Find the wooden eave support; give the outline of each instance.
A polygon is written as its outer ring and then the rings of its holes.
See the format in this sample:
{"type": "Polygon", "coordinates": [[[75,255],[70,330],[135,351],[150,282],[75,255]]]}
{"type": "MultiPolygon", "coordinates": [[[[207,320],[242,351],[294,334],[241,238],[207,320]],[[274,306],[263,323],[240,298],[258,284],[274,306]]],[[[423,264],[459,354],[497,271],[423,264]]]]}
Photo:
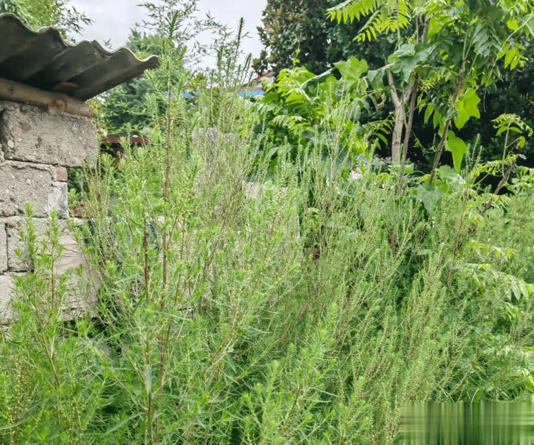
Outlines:
{"type": "Polygon", "coordinates": [[[89,105],[79,100],[61,93],[46,91],[3,78],[0,78],[0,100],[4,100],[33,105],[71,114],[91,118],[95,117],[93,111],[89,105]]]}

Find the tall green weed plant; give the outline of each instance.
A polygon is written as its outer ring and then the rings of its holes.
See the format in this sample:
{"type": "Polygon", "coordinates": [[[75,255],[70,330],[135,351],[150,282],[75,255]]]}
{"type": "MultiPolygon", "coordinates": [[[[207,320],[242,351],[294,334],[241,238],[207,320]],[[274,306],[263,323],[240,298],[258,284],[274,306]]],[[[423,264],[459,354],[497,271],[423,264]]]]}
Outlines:
{"type": "Polygon", "coordinates": [[[93,172],[84,206],[90,219],[83,230],[88,255],[100,271],[101,281],[97,318],[65,322],[58,307],[68,282],[52,273],[58,253],[56,222],[52,218],[48,244],[38,247],[29,224],[25,243],[35,262],[32,273],[19,279],[16,322],[5,332],[1,344],[0,442],[6,443],[251,443],[388,443],[397,435],[400,407],[411,401],[501,399],[525,397],[532,388],[531,266],[532,248],[525,241],[534,235],[532,194],[519,191],[487,209],[462,185],[427,210],[413,193],[396,194],[397,176],[370,171],[353,181],[336,168],[339,152],[320,137],[295,159],[281,157],[274,168],[251,129],[255,118],[242,98],[218,93],[215,105],[206,91],[194,109],[178,98],[173,101],[168,120],[160,119],[149,146],[129,149],[117,167],[104,155],[93,172]]]}

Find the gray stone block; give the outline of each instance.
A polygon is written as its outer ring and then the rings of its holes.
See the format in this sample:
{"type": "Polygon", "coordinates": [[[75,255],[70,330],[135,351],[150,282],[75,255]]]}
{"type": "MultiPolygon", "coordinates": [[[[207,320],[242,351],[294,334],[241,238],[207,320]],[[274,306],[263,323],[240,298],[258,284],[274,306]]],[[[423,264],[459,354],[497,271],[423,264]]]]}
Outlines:
{"type": "Polygon", "coordinates": [[[69,184],[65,183],[58,182],[53,184],[52,190],[48,197],[48,208],[51,210],[56,210],[59,218],[65,219],[69,219],[68,198],[68,185],[69,184]]]}
{"type": "MultiPolygon", "coordinates": [[[[24,219],[17,217],[5,219],[7,242],[7,257],[8,269],[12,272],[24,272],[28,270],[27,261],[24,256],[25,246],[21,238],[21,233],[24,228],[24,219]]],[[[37,234],[41,239],[46,230],[47,224],[47,219],[33,219],[33,223],[37,234]]]]}
{"type": "Polygon", "coordinates": [[[53,111],[48,111],[34,106],[17,104],[10,102],[0,101],[0,142],[5,160],[13,160],[66,166],[67,167],[81,167],[86,160],[98,157],[98,148],[96,126],[91,119],[53,111]]]}
{"type": "MultiPolygon", "coordinates": [[[[8,269],[13,272],[25,272],[28,270],[27,261],[17,255],[17,252],[25,252],[25,246],[20,236],[21,232],[23,231],[25,222],[24,218],[17,217],[5,219],[7,238],[7,247],[8,269]]],[[[64,248],[63,253],[57,265],[57,274],[64,274],[67,270],[81,266],[84,262],[82,253],[73,234],[68,228],[66,222],[60,221],[59,224],[60,229],[59,242],[64,248]]],[[[49,223],[48,219],[42,218],[34,218],[33,222],[38,241],[44,240],[49,223]]]]}
{"type": "Polygon", "coordinates": [[[11,274],[4,275],[0,275],[0,325],[9,323],[12,319],[12,315],[11,302],[15,294],[14,289],[15,285],[14,276],[11,274]]]}
{"type": "Polygon", "coordinates": [[[68,172],[66,168],[62,167],[55,167],[55,180],[58,182],[68,182],[68,172]]]}
{"type": "MultiPolygon", "coordinates": [[[[81,289],[82,283],[77,278],[73,278],[69,284],[71,287],[64,300],[62,306],[62,319],[67,320],[78,318],[87,315],[94,315],[95,308],[97,303],[96,294],[90,289],[81,289]]],[[[17,298],[16,287],[16,276],[21,277],[24,275],[9,273],[0,276],[0,327],[11,324],[15,318],[13,303],[14,299],[17,298]]],[[[41,300],[37,302],[37,307],[39,307],[44,311],[48,309],[48,304],[45,299],[46,295],[34,295],[41,300]]]]}
{"type": "Polygon", "coordinates": [[[24,214],[26,202],[31,202],[35,216],[40,217],[48,216],[52,210],[56,210],[60,217],[68,217],[67,184],[54,182],[54,177],[50,166],[7,161],[0,165],[0,217],[9,217],[24,214]]]}
{"type": "Polygon", "coordinates": [[[8,266],[7,255],[7,240],[6,227],[4,223],[0,221],[0,274],[6,271],[8,266]]]}
{"type": "MultiPolygon", "coordinates": [[[[67,226],[66,222],[59,221],[60,229],[59,242],[64,250],[56,265],[55,273],[58,278],[71,270],[75,270],[68,282],[68,291],[62,308],[65,319],[72,319],[94,311],[97,301],[97,290],[99,283],[98,275],[94,272],[86,261],[82,252],[73,234],[67,226]]],[[[0,324],[9,322],[12,318],[7,302],[14,297],[14,277],[28,271],[27,263],[16,254],[17,249],[24,254],[25,246],[20,237],[20,233],[24,227],[25,219],[18,217],[6,219],[0,222],[6,226],[7,240],[7,256],[9,271],[6,275],[0,275],[0,324]]],[[[38,240],[44,239],[46,230],[48,226],[48,220],[44,218],[37,218],[33,220],[38,240]]]]}

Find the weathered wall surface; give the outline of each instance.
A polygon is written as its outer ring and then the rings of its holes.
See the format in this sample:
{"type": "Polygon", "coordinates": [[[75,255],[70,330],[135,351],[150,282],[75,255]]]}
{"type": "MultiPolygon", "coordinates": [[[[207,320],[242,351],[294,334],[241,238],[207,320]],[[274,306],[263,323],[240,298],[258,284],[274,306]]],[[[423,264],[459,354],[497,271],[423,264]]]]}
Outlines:
{"type": "Polygon", "coordinates": [[[61,218],[68,218],[67,195],[67,183],[59,181],[57,175],[57,168],[49,165],[10,161],[4,161],[0,166],[0,217],[8,217],[23,214],[26,202],[31,203],[36,217],[47,217],[52,210],[56,210],[61,218]]]}
{"type": "Polygon", "coordinates": [[[2,222],[0,222],[0,274],[4,273],[8,268],[7,243],[7,238],[6,225],[2,222]]]}
{"type": "MultiPolygon", "coordinates": [[[[61,274],[70,269],[79,267],[87,269],[82,253],[67,226],[68,210],[67,167],[81,167],[84,162],[98,155],[96,127],[90,119],[52,111],[48,111],[32,106],[0,101],[0,325],[9,323],[13,316],[9,302],[16,297],[14,289],[16,276],[27,272],[28,266],[16,253],[25,249],[19,235],[24,223],[23,215],[26,203],[31,202],[34,212],[34,223],[38,237],[44,236],[51,212],[56,211],[60,219],[60,242],[65,250],[57,265],[57,273],[61,274]]],[[[95,297],[87,297],[91,293],[71,291],[64,308],[67,316],[90,309],[95,297]]],[[[74,290],[80,282],[74,275],[71,281],[74,290]]]]}
{"type": "Polygon", "coordinates": [[[95,155],[95,148],[97,144],[95,125],[91,119],[53,111],[46,111],[33,106],[16,104],[0,100],[0,143],[3,147],[5,160],[12,160],[70,167],[81,167],[86,159],[95,155]]]}

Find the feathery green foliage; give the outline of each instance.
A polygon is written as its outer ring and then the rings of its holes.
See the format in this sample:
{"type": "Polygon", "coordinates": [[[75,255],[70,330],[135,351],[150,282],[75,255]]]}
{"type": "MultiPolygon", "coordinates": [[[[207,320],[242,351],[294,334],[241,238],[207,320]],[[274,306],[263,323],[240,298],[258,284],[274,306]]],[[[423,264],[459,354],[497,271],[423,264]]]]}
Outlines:
{"type": "MultiPolygon", "coordinates": [[[[404,188],[399,188],[398,172],[374,167],[372,128],[365,129],[353,112],[355,104],[362,106],[376,77],[362,60],[352,59],[337,66],[341,80],[326,76],[323,84],[304,67],[285,71],[270,91],[270,99],[257,105],[235,95],[240,76],[224,79],[224,88],[201,88],[194,103],[184,98],[193,81],[189,72],[173,66],[175,46],[164,45],[162,69],[150,78],[155,92],[167,86],[167,104],[149,101],[147,115],[154,116],[148,145],[129,148],[118,162],[103,154],[95,168],[85,171],[88,188],[84,196],[85,225],[75,230],[89,262],[97,271],[99,298],[95,313],[67,322],[63,302],[75,289],[71,274],[57,274],[57,261],[61,252],[56,215],[52,215],[45,241],[37,239],[29,210],[24,236],[29,273],[18,278],[14,322],[0,337],[0,443],[160,444],[391,443],[398,436],[401,407],[412,402],[522,399],[534,392],[533,320],[534,258],[534,173],[517,165],[518,150],[532,131],[517,115],[505,114],[495,121],[497,141],[503,145],[503,159],[480,165],[469,150],[462,168],[436,167],[432,184],[424,174],[405,178],[404,188]],[[481,175],[499,174],[503,179],[493,194],[481,184],[481,175]],[[352,175],[356,154],[364,154],[359,174],[352,175]],[[303,125],[285,126],[280,116],[298,121],[303,125]]],[[[467,92],[458,99],[471,116],[477,99],[467,92]]],[[[231,66],[234,55],[221,53],[220,67],[231,66]]]]}
{"type": "Polygon", "coordinates": [[[92,443],[388,443],[396,436],[400,406],[411,401],[440,400],[513,399],[532,389],[532,294],[534,249],[521,241],[533,237],[534,205],[532,194],[519,191],[483,213],[486,198],[469,182],[450,175],[449,190],[428,212],[414,194],[395,195],[396,177],[371,171],[355,182],[334,169],[340,155],[334,134],[323,134],[295,161],[286,156],[269,169],[270,158],[259,153],[250,124],[256,119],[247,103],[231,94],[215,96],[225,104],[214,103],[207,90],[193,109],[180,96],[172,102],[170,132],[156,131],[149,146],[129,150],[115,171],[106,156],[94,172],[85,206],[91,218],[84,231],[88,254],[99,268],[102,283],[97,318],[63,324],[60,315],[61,296],[68,290],[66,278],[53,275],[53,263],[58,253],[55,220],[51,219],[50,247],[36,245],[30,224],[26,237],[28,249],[35,262],[34,273],[19,279],[18,321],[3,335],[0,373],[2,383],[0,436],[3,442],[92,443]],[[202,129],[217,124],[218,134],[202,129]],[[49,313],[36,310],[44,302],[49,313]]]}
{"type": "Polygon", "coordinates": [[[69,4],[69,0],[0,0],[0,13],[6,12],[14,14],[20,17],[24,20],[31,26],[35,28],[39,28],[47,26],[53,26],[59,28],[65,36],[72,37],[80,32],[83,27],[92,22],[85,14],[69,4]]]}

